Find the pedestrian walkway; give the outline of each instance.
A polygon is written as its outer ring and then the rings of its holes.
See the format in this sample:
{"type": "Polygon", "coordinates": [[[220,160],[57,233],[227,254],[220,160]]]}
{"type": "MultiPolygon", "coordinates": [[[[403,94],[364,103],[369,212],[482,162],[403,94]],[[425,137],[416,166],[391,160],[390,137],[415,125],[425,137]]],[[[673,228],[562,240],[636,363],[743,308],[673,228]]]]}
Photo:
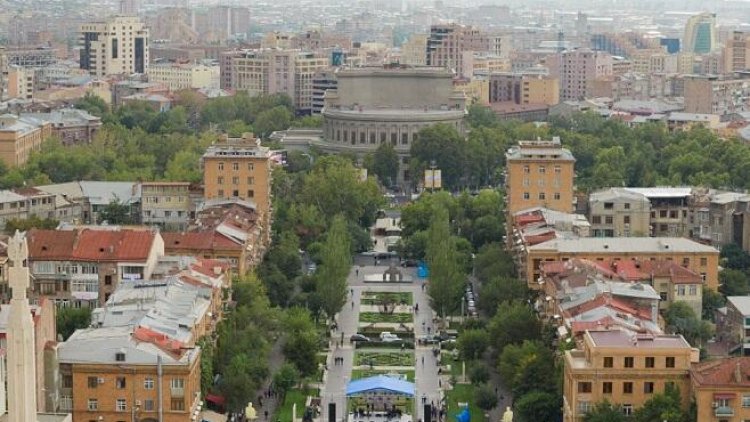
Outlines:
{"type": "Polygon", "coordinates": [[[272,393],[272,384],[273,376],[283,364],[285,360],[283,352],[283,348],[284,338],[279,338],[274,343],[269,356],[269,376],[265,381],[262,388],[258,392],[258,397],[253,401],[253,405],[257,411],[258,421],[270,420],[274,420],[276,413],[281,405],[280,400],[280,396],[272,393]]]}
{"type": "MultiPolygon", "coordinates": [[[[350,379],[353,366],[354,348],[348,337],[357,332],[360,308],[360,302],[363,292],[411,292],[416,306],[418,304],[419,311],[414,317],[414,331],[415,339],[422,335],[436,332],[433,321],[434,315],[429,305],[429,300],[421,280],[417,279],[412,268],[402,269],[414,277],[415,282],[410,284],[396,283],[364,283],[364,278],[368,275],[382,274],[389,266],[384,261],[384,265],[355,267],[352,268],[347,280],[350,290],[349,301],[353,300],[354,306],[350,302],[345,305],[336,320],[339,329],[332,332],[331,338],[338,341],[338,348],[332,343],[328,357],[327,369],[324,379],[324,386],[321,392],[322,408],[321,421],[328,422],[328,403],[336,403],[336,422],[344,421],[346,417],[346,406],[345,390],[350,379]],[[343,359],[341,364],[334,365],[336,357],[343,359]],[[340,343],[343,335],[343,347],[340,343]]],[[[417,414],[411,418],[415,421],[424,419],[422,402],[439,404],[442,397],[438,379],[439,357],[434,355],[432,346],[417,345],[414,350],[415,360],[415,399],[417,403],[417,414]]]]}

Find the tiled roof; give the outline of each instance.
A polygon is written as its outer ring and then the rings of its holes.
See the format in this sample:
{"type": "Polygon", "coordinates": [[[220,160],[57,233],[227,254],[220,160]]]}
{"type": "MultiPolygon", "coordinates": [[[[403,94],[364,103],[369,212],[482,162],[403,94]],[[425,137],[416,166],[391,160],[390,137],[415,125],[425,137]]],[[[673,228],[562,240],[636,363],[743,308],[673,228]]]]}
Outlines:
{"type": "Polygon", "coordinates": [[[195,251],[204,250],[216,250],[220,249],[243,250],[243,245],[233,241],[215,230],[206,230],[208,231],[179,233],[162,233],[166,250],[191,250],[195,251]]]}
{"type": "Polygon", "coordinates": [[[85,261],[111,261],[115,262],[130,261],[143,261],[147,260],[156,235],[150,231],[144,230],[98,230],[88,229],[67,231],[45,230],[38,230],[34,229],[28,233],[29,255],[32,260],[62,260],[85,261]]]}
{"type": "Polygon", "coordinates": [[[750,387],[750,357],[732,357],[698,363],[692,365],[691,374],[693,380],[696,385],[706,387],[742,387],[746,388],[750,387]]]}

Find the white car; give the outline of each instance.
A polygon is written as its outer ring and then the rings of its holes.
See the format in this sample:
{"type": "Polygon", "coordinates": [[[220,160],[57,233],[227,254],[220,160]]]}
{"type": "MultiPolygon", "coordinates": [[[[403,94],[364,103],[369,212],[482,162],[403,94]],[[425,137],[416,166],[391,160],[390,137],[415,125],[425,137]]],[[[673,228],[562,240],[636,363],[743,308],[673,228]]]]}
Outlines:
{"type": "Polygon", "coordinates": [[[380,340],[387,343],[392,342],[396,342],[400,341],[400,338],[396,335],[389,332],[381,332],[380,335],[380,340]]]}

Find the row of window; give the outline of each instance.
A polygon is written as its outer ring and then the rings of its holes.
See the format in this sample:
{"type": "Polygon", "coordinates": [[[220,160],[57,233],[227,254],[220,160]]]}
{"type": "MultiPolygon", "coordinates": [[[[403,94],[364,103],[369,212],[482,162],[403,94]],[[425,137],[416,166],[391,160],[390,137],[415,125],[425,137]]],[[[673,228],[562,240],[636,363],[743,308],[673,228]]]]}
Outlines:
{"type": "MultiPolygon", "coordinates": [[[[592,221],[592,224],[602,224],[602,216],[595,215],[591,217],[592,221]]],[[[604,220],[604,224],[609,224],[607,225],[613,224],[613,216],[605,216],[604,220]]],[[[625,215],[627,216],[623,216],[623,223],[626,224],[630,224],[631,220],[630,216],[625,215]]]]}
{"type": "MultiPolygon", "coordinates": [[[[104,378],[92,376],[87,377],[88,388],[95,389],[104,383],[104,378]]],[[[184,378],[172,378],[170,381],[170,385],[171,389],[184,389],[185,385],[185,381],[184,378]]],[[[155,385],[155,380],[151,377],[146,377],[143,381],[143,388],[146,390],[153,390],[155,385]]],[[[126,377],[115,377],[115,385],[117,389],[126,389],[127,381],[126,377]]]]}
{"type": "MultiPolygon", "coordinates": [[[[233,162],[231,163],[232,167],[232,171],[239,171],[240,164],[237,162],[233,162]]],[[[250,172],[254,170],[254,163],[250,162],[248,163],[247,164],[247,168],[250,172]]],[[[218,170],[224,170],[224,162],[219,162],[218,165],[218,170]]]]}
{"type": "MultiPolygon", "coordinates": [[[[222,188],[217,191],[217,196],[220,198],[225,198],[225,192],[222,188]]],[[[254,196],[254,191],[252,190],[248,190],[247,193],[246,199],[253,198],[254,196]]],[[[232,193],[231,197],[238,198],[240,197],[239,190],[233,190],[232,193]]]]}
{"type": "MultiPolygon", "coordinates": [[[[539,165],[537,169],[539,174],[545,174],[546,172],[546,166],[544,165],[539,165]]],[[[531,169],[529,165],[524,165],[523,168],[523,172],[528,175],[531,171],[531,169]]],[[[561,172],[561,166],[559,165],[554,165],[553,169],[555,173],[560,174],[561,172]]]]}
{"type": "MultiPolygon", "coordinates": [[[[558,176],[554,176],[556,177],[552,180],[552,186],[555,187],[559,187],[561,184],[560,178],[558,176]]],[[[528,187],[532,185],[531,181],[529,177],[524,177],[523,182],[523,187],[528,187]]],[[[544,187],[546,183],[544,179],[538,179],[537,182],[537,186],[542,187],[544,187]]]]}
{"type": "MultiPolygon", "coordinates": [[[[578,382],[577,389],[578,393],[592,393],[592,382],[587,381],[585,382],[578,382]]],[[[614,388],[614,383],[609,381],[601,382],[602,386],[602,394],[613,394],[614,388]]],[[[622,383],[622,394],[633,394],[634,390],[634,382],[628,381],[622,383]]],[[[643,394],[653,394],[655,390],[655,383],[650,381],[645,381],[643,384],[643,394]]]]}
{"type": "MultiPolygon", "coordinates": [[[[183,398],[172,398],[170,402],[170,410],[177,411],[185,411],[185,402],[183,398]]],[[[123,398],[117,398],[115,404],[115,411],[122,412],[127,411],[127,400],[123,398]]],[[[99,403],[97,398],[89,398],[87,404],[88,411],[99,411],[99,403]]],[[[147,399],[142,402],[143,407],[139,410],[148,411],[155,411],[154,399],[147,399]]]]}
{"type": "MultiPolygon", "coordinates": [[[[546,193],[542,192],[541,191],[538,195],[538,199],[541,200],[546,200],[546,193]]],[[[560,200],[562,195],[558,192],[557,192],[553,194],[553,199],[556,200],[560,200]]],[[[523,199],[526,200],[530,200],[531,196],[529,192],[524,192],[523,195],[523,199]]]]}
{"type": "MultiPolygon", "coordinates": [[[[222,176],[218,176],[217,179],[217,184],[219,185],[223,185],[226,179],[222,176]]],[[[239,177],[235,176],[233,177],[232,178],[232,184],[235,185],[239,185],[239,177]]],[[[249,185],[253,185],[254,183],[254,177],[250,176],[252,177],[247,177],[247,184],[249,185]]]]}
{"type": "MultiPolygon", "coordinates": [[[[644,357],[644,368],[656,368],[656,357],[644,357]]],[[[635,357],[623,357],[623,368],[634,368],[635,357]]],[[[664,364],[664,368],[675,368],[676,361],[675,357],[665,357],[664,364]]],[[[603,357],[603,368],[614,368],[614,357],[603,357]]]]}

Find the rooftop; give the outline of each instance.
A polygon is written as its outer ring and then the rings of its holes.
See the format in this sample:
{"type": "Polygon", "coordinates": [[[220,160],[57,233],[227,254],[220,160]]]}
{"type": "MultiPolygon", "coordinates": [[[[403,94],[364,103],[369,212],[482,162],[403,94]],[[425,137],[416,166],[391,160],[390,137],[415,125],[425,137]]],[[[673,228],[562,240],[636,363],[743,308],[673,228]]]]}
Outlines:
{"type": "Polygon", "coordinates": [[[156,234],[148,230],[101,230],[87,229],[65,230],[47,230],[31,229],[27,235],[30,260],[39,261],[56,261],[61,260],[84,261],[94,261],[137,262],[146,261],[155,242],[156,234]]]}
{"type": "Polygon", "coordinates": [[[587,334],[591,339],[596,347],[611,348],[630,348],[653,349],[676,348],[691,350],[691,347],[685,339],[680,335],[631,335],[625,332],[617,330],[611,330],[607,331],[588,331],[587,334]]]}
{"type": "Polygon", "coordinates": [[[623,237],[619,238],[564,238],[556,239],[528,247],[528,251],[556,251],[562,253],[592,252],[597,253],[660,253],[664,252],[717,254],[720,252],[715,248],[684,238],[662,237],[623,237]]]}
{"type": "Polygon", "coordinates": [[[742,315],[750,315],[750,296],[727,296],[727,301],[733,305],[742,315]]]}
{"type": "Polygon", "coordinates": [[[506,158],[509,160],[534,159],[553,159],[563,161],[576,161],[569,149],[562,148],[559,137],[553,137],[553,140],[520,140],[516,146],[512,146],[506,153],[506,158]]]}
{"type": "Polygon", "coordinates": [[[623,190],[644,195],[648,198],[670,198],[689,197],[692,193],[692,187],[628,187],[626,188],[620,188],[623,190]]]}
{"type": "Polygon", "coordinates": [[[693,364],[691,372],[691,376],[695,384],[702,387],[742,387],[745,392],[750,386],[750,357],[731,357],[701,362],[693,364]]]}

